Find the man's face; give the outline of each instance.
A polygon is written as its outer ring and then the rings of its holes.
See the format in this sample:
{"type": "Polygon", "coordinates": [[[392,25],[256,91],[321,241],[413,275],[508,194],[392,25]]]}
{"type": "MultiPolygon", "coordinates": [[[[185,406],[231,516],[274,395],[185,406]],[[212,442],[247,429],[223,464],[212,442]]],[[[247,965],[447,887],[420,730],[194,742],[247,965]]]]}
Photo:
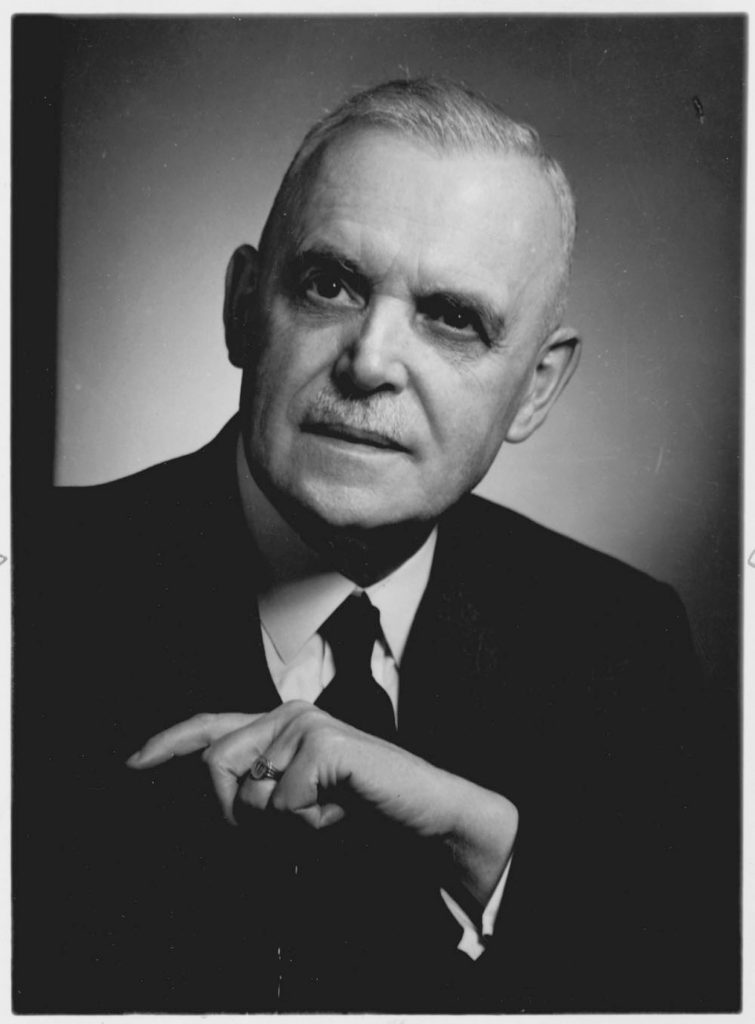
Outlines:
{"type": "Polygon", "coordinates": [[[481,480],[507,434],[518,440],[532,429],[518,422],[542,353],[545,309],[552,298],[559,251],[559,220],[554,197],[532,162],[517,156],[439,152],[387,131],[369,130],[343,137],[328,147],[284,238],[277,238],[273,263],[261,268],[252,359],[247,371],[245,441],[250,463],[270,494],[291,501],[333,526],[356,529],[433,519],[481,480]]]}

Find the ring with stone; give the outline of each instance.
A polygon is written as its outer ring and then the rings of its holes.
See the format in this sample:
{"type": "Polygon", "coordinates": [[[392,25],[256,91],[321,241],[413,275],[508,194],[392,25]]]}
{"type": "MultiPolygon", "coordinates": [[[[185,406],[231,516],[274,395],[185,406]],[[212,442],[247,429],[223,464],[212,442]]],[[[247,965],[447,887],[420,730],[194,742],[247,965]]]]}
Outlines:
{"type": "Polygon", "coordinates": [[[277,767],[268,759],[261,754],[254,762],[248,773],[250,778],[256,781],[266,779],[279,780],[284,774],[282,770],[277,767]]]}

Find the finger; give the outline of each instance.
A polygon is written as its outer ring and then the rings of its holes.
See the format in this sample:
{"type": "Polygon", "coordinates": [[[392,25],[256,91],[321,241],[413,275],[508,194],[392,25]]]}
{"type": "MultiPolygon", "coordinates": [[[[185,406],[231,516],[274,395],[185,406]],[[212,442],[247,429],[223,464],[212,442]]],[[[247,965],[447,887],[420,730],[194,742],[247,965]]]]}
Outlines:
{"type": "Polygon", "coordinates": [[[272,712],[254,714],[236,713],[200,713],[187,720],[169,728],[149,739],[144,746],[127,760],[127,766],[135,768],[150,768],[162,763],[174,756],[182,756],[207,747],[226,735],[260,719],[269,719],[271,727],[270,738],[274,737],[276,728],[281,727],[304,708],[311,707],[307,702],[291,701],[282,704],[272,712]]]}
{"type": "Polygon", "coordinates": [[[301,730],[298,724],[303,714],[322,714],[308,703],[300,701],[292,701],[281,705],[272,711],[261,715],[247,716],[241,727],[227,732],[214,743],[205,755],[205,760],[212,766],[221,767],[237,779],[242,778],[251,768],[257,758],[263,754],[279,769],[284,770],[290,762],[296,747],[301,730]]]}
{"type": "Polygon", "coordinates": [[[275,780],[262,779],[258,780],[247,775],[238,790],[236,799],[246,807],[259,811],[266,810],[277,784],[275,780]]]}
{"type": "Polygon", "coordinates": [[[218,714],[202,713],[161,732],[147,740],[143,747],[129,758],[126,763],[130,767],[140,769],[155,767],[175,756],[184,756],[209,746],[227,734],[253,722],[262,716],[238,713],[222,713],[218,714]]]}
{"type": "Polygon", "coordinates": [[[276,780],[248,778],[239,785],[262,753],[276,768],[284,772],[291,760],[297,744],[297,730],[291,726],[297,716],[295,709],[282,707],[227,735],[207,749],[203,756],[209,767],[212,780],[226,820],[236,825],[234,805],[238,799],[246,805],[257,810],[265,810],[276,786],[276,780]]]}
{"type": "Polygon", "coordinates": [[[300,809],[293,812],[310,826],[315,829],[319,829],[324,828],[336,823],[344,818],[346,813],[343,808],[338,805],[330,803],[300,809]]]}
{"type": "MultiPolygon", "coordinates": [[[[275,780],[257,780],[250,778],[242,781],[258,758],[269,746],[271,740],[282,726],[284,730],[292,715],[281,713],[277,708],[274,712],[261,716],[253,722],[225,735],[207,748],[203,756],[209,768],[212,781],[225,818],[230,824],[237,824],[233,810],[237,799],[258,810],[265,810],[275,785],[275,780]]],[[[273,763],[283,771],[291,757],[283,752],[283,748],[279,745],[279,760],[273,763]]]]}
{"type": "MultiPolygon", "coordinates": [[[[342,819],[345,814],[344,808],[332,801],[333,787],[337,780],[331,775],[321,742],[310,743],[306,734],[296,730],[296,746],[289,754],[290,761],[283,776],[278,782],[270,799],[274,809],[283,813],[294,813],[313,828],[324,828],[342,819]],[[332,799],[326,799],[329,792],[332,799]]],[[[284,732],[265,754],[274,764],[278,764],[286,755],[283,743],[292,741],[284,732]]]]}
{"type": "Polygon", "coordinates": [[[209,766],[212,780],[226,820],[230,823],[237,824],[234,807],[239,800],[248,807],[261,811],[266,809],[276,785],[276,780],[248,778],[240,783],[249,772],[257,758],[263,755],[279,770],[284,773],[295,754],[301,733],[300,722],[302,715],[318,714],[308,702],[291,701],[256,719],[253,723],[225,736],[206,750],[204,757],[209,766]]]}
{"type": "MultiPolygon", "coordinates": [[[[246,777],[242,782],[237,794],[237,800],[250,807],[261,811],[266,809],[276,788],[294,759],[301,742],[301,732],[293,717],[289,719],[279,733],[268,747],[262,752],[253,747],[249,747],[250,734],[224,738],[225,757],[235,765],[235,772],[243,768],[246,777]],[[279,779],[258,778],[252,775],[251,771],[260,755],[281,775],[279,779]]],[[[255,737],[259,743],[263,738],[263,734],[258,731],[255,737]]]]}
{"type": "MultiPolygon", "coordinates": [[[[205,750],[203,757],[208,766],[211,779],[225,819],[230,824],[237,824],[234,812],[234,805],[245,785],[244,777],[261,752],[259,742],[260,728],[243,728],[225,736],[205,750]]],[[[263,810],[267,803],[258,803],[252,790],[248,790],[246,802],[263,810]]],[[[270,781],[270,788],[274,788],[274,782],[270,781]]]]}
{"type": "MultiPolygon", "coordinates": [[[[319,755],[332,732],[327,729],[328,724],[338,730],[345,728],[342,724],[337,722],[327,713],[309,703],[301,702],[291,702],[282,706],[285,716],[279,720],[278,727],[270,735],[268,744],[264,749],[264,756],[276,767],[285,772],[293,760],[299,756],[300,749],[306,744],[306,753],[312,766],[319,768],[323,760],[319,755]],[[318,736],[318,741],[313,743],[311,739],[312,735],[318,736]]],[[[325,783],[328,772],[320,781],[325,783]]]]}

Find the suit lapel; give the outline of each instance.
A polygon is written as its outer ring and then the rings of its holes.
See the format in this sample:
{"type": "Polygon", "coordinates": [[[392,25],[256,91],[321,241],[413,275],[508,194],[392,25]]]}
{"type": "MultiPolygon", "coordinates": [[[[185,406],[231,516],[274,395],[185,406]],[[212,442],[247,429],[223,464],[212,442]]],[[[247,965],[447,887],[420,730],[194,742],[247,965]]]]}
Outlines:
{"type": "Polygon", "coordinates": [[[523,798],[528,790],[531,763],[537,749],[536,724],[541,713],[542,691],[537,682],[538,661],[542,658],[536,590],[517,559],[516,537],[506,532],[503,509],[498,519],[499,552],[493,565],[478,549],[475,510],[462,507],[441,522],[434,566],[409,639],[400,672],[399,739],[404,746],[437,765],[515,798],[523,798]]]}
{"type": "Polygon", "coordinates": [[[450,745],[458,754],[465,722],[482,712],[490,691],[489,680],[496,676],[502,657],[501,641],[487,629],[479,595],[466,572],[459,570],[455,532],[441,527],[435,560],[428,587],[418,611],[401,666],[399,729],[401,742],[437,764],[447,763],[450,745]]]}
{"type": "Polygon", "coordinates": [[[208,446],[184,460],[171,495],[175,508],[174,520],[181,528],[161,531],[160,547],[152,556],[153,592],[160,596],[159,634],[153,645],[170,686],[163,688],[165,713],[175,722],[180,708],[184,717],[199,712],[247,711],[251,713],[269,710],[281,702],[270,675],[264,655],[256,597],[262,567],[243,515],[238,494],[235,459],[238,424],[234,418],[208,446]]]}

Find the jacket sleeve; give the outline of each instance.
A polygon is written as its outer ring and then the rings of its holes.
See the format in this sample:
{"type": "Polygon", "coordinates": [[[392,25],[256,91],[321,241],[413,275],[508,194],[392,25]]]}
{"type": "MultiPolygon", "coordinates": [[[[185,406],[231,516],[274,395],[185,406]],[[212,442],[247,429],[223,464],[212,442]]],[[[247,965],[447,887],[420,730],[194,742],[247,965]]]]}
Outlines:
{"type": "Polygon", "coordinates": [[[641,598],[587,617],[574,636],[574,650],[561,652],[561,675],[537,713],[538,731],[522,724],[538,754],[530,760],[532,778],[519,795],[520,833],[494,936],[478,963],[455,965],[469,1010],[598,1011],[732,1011],[739,1006],[739,846],[738,819],[739,793],[736,693],[706,678],[695,655],[684,608],[671,588],[648,581],[641,598]]]}

